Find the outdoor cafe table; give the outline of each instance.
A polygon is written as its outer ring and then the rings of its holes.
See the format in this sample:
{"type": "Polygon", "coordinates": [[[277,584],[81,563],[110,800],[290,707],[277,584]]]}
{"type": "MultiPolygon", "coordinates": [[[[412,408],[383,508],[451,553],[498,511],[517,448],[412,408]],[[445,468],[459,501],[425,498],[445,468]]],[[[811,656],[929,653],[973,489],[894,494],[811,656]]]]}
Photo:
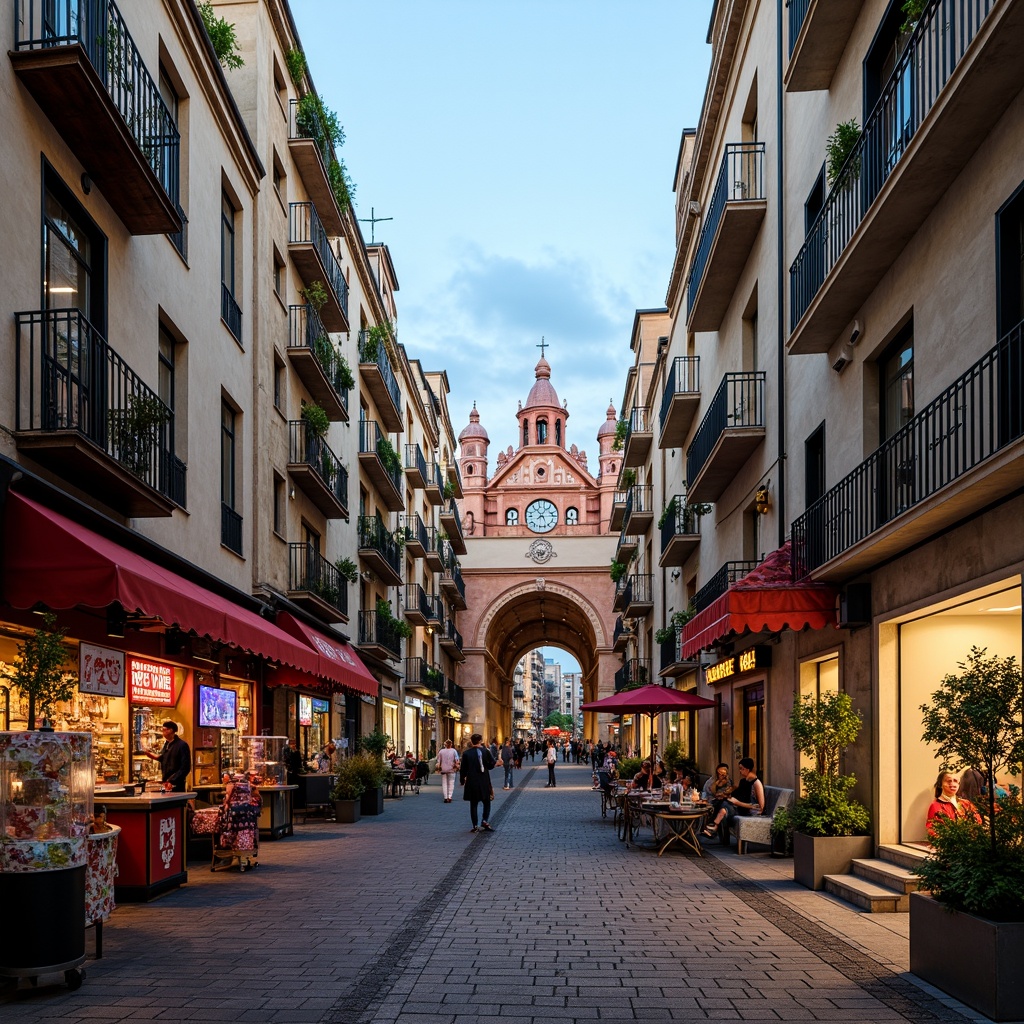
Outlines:
{"type": "Polygon", "coordinates": [[[672,806],[664,804],[651,804],[643,807],[644,811],[652,816],[654,822],[655,844],[659,841],[659,823],[663,823],[667,837],[658,850],[659,858],[672,843],[677,842],[703,857],[704,852],[697,833],[698,828],[703,822],[710,808],[706,806],[672,806]]]}

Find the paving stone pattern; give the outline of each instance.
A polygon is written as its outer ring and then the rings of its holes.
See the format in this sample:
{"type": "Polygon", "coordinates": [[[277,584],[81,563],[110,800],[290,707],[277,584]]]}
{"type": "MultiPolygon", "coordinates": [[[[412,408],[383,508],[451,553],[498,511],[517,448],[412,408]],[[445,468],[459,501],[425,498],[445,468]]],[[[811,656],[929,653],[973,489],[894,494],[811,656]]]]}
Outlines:
{"type": "Polygon", "coordinates": [[[99,1021],[279,1022],[286,1024],[459,1024],[499,1020],[536,1024],[601,1021],[966,1021],[980,1018],[905,974],[905,940],[824,896],[797,889],[791,881],[791,862],[714,851],[704,860],[672,849],[659,859],[651,849],[626,849],[601,814],[588,769],[559,763],[557,789],[545,788],[547,772],[539,763],[520,772],[511,792],[496,791],[492,834],[471,834],[467,804],[443,804],[437,779],[418,794],[385,802],[385,815],[349,825],[309,821],[292,838],[262,845],[258,871],[210,873],[204,861],[191,863],[189,885],[148,905],[120,906],[104,931],[104,959],[88,962],[86,983],[76,992],[44,985],[0,998],[0,1022],[99,1021]]]}

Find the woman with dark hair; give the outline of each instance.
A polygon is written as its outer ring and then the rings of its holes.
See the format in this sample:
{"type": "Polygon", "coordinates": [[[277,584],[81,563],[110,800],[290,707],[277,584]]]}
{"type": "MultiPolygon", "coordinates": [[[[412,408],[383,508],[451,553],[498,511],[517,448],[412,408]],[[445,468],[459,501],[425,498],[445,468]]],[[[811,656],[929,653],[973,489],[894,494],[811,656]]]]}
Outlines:
{"type": "Polygon", "coordinates": [[[635,776],[633,780],[633,788],[635,789],[648,791],[661,788],[663,784],[662,776],[655,771],[650,760],[643,760],[641,770],[635,776]]]}
{"type": "Polygon", "coordinates": [[[973,802],[959,795],[960,781],[954,773],[943,770],[939,772],[934,788],[935,799],[928,808],[926,828],[930,837],[935,835],[935,818],[953,819],[972,819],[980,824],[982,819],[973,802]]]}
{"type": "Polygon", "coordinates": [[[739,772],[741,780],[731,795],[727,797],[713,819],[703,830],[703,836],[713,837],[724,819],[731,821],[735,816],[756,816],[762,814],[765,806],[765,797],[763,784],[757,777],[753,759],[748,757],[739,760],[739,772]]]}

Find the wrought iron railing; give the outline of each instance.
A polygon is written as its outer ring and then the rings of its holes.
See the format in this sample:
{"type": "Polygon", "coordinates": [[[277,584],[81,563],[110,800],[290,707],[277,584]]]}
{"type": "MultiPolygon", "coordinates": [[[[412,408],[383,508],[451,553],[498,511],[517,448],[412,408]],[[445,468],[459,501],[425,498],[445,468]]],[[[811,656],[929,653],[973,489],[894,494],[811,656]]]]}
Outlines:
{"type": "Polygon", "coordinates": [[[725,563],[722,567],[696,594],[693,599],[693,607],[695,612],[701,611],[727,592],[728,588],[757,567],[759,562],[750,560],[733,560],[725,563]]]}
{"type": "Polygon", "coordinates": [[[624,526],[629,524],[631,517],[637,513],[651,513],[653,509],[653,485],[647,484],[636,484],[629,488],[624,515],[624,526]]]}
{"type": "Polygon", "coordinates": [[[698,395],[700,390],[699,379],[699,356],[678,356],[673,359],[662,400],[659,421],[659,425],[663,429],[666,422],[673,398],[679,395],[698,395]]]}
{"type": "Polygon", "coordinates": [[[174,459],[174,413],[76,308],[17,313],[16,368],[15,386],[16,426],[17,431],[75,432],[88,439],[140,480],[174,500],[184,495],[184,464],[174,459]]]}
{"type": "Polygon", "coordinates": [[[374,453],[378,459],[397,490],[401,493],[402,485],[402,469],[401,462],[387,436],[380,428],[376,421],[366,420],[361,420],[359,424],[360,432],[360,453],[374,453]]]}
{"type": "Polygon", "coordinates": [[[176,208],[182,224],[180,231],[170,233],[168,237],[174,245],[183,259],[187,262],[188,258],[188,219],[180,205],[176,203],[176,208]]]}
{"type": "Polygon", "coordinates": [[[306,348],[310,350],[331,386],[340,399],[343,406],[347,411],[349,402],[349,388],[346,380],[350,374],[343,358],[331,342],[329,334],[315,308],[309,304],[289,306],[289,334],[288,345],[292,348],[306,348]]]}
{"type": "Polygon", "coordinates": [[[400,389],[392,367],[384,341],[367,330],[361,330],[358,336],[358,342],[359,362],[365,364],[376,364],[381,374],[390,398],[397,409],[401,410],[402,406],[400,389]]]}
{"type": "Polygon", "coordinates": [[[243,549],[243,519],[241,515],[222,501],[221,508],[221,543],[230,550],[241,556],[243,549]]]}
{"type": "Polygon", "coordinates": [[[739,427],[765,427],[765,371],[751,372],[725,373],[725,375],[711,402],[708,410],[687,451],[687,487],[691,485],[705,465],[725,429],[739,427]]]}
{"type": "Polygon", "coordinates": [[[425,552],[432,547],[427,529],[418,513],[412,513],[400,517],[400,525],[404,535],[406,546],[411,542],[418,543],[425,552]]]}
{"type": "Polygon", "coordinates": [[[337,568],[319,553],[313,544],[306,542],[291,542],[289,546],[289,591],[294,592],[302,592],[314,595],[339,611],[347,617],[348,611],[348,581],[337,568]]]}
{"type": "Polygon", "coordinates": [[[789,11],[788,20],[788,38],[789,54],[791,55],[803,25],[811,0],[785,0],[789,11]]]}
{"type": "Polygon", "coordinates": [[[681,637],[682,633],[681,627],[673,627],[672,637],[660,643],[660,669],[663,671],[673,666],[683,662],[681,637]]]}
{"type": "Polygon", "coordinates": [[[651,663],[650,659],[635,658],[625,661],[622,667],[615,674],[615,690],[619,691],[625,688],[640,685],[646,685],[652,682],[651,663]]]}
{"type": "Polygon", "coordinates": [[[414,469],[418,471],[421,478],[425,481],[427,477],[426,462],[419,444],[413,443],[411,444],[406,444],[404,448],[405,458],[405,470],[407,471],[414,469]]]}
{"type": "Polygon", "coordinates": [[[403,595],[403,607],[406,612],[417,612],[425,618],[429,618],[431,610],[430,602],[421,585],[417,583],[405,584],[403,595]]]}
{"type": "Polygon", "coordinates": [[[1020,324],[848,475],[813,504],[792,524],[792,560],[795,579],[801,579],[954,481],[1024,435],[1024,324],[1020,324]]]}
{"type": "Polygon", "coordinates": [[[627,577],[627,582],[624,595],[624,602],[627,608],[632,604],[649,604],[653,602],[653,574],[632,574],[627,577]]]}
{"type": "Polygon", "coordinates": [[[348,472],[324,439],[311,430],[305,420],[289,421],[290,444],[289,461],[294,464],[305,464],[312,468],[335,497],[344,507],[348,508],[348,472]]]}
{"type": "Polygon", "coordinates": [[[427,617],[430,623],[439,627],[445,622],[444,605],[443,600],[440,594],[433,595],[428,595],[429,608],[427,617]]]}
{"type": "Polygon", "coordinates": [[[397,573],[401,574],[401,549],[391,532],[378,514],[373,516],[362,515],[358,517],[357,531],[358,535],[358,548],[363,549],[372,549],[379,553],[393,570],[397,573]]]}
{"type": "Polygon", "coordinates": [[[144,62],[116,5],[108,0],[21,0],[15,6],[15,49],[19,51],[69,46],[81,46],[133,138],[172,203],[177,207],[179,196],[179,132],[154,80],[144,62]]]}
{"type": "Polygon", "coordinates": [[[650,431],[646,408],[634,405],[627,420],[626,432],[623,443],[623,450],[628,449],[631,436],[636,433],[644,433],[650,431]]]}
{"type": "Polygon", "coordinates": [[[444,631],[442,635],[442,639],[453,642],[455,646],[459,651],[463,651],[463,638],[461,634],[455,627],[453,620],[447,619],[444,626],[444,631]]]}
{"type": "Polygon", "coordinates": [[[622,616],[616,616],[613,632],[613,646],[615,646],[621,636],[625,635],[630,637],[635,636],[634,632],[628,629],[624,626],[622,616]]]}
{"type": "Polygon", "coordinates": [[[718,177],[706,210],[702,229],[687,282],[687,307],[692,311],[726,204],[733,201],[765,200],[764,173],[764,142],[727,144],[718,177]]]}
{"type": "Polygon", "coordinates": [[[242,342],[242,311],[233,294],[227,284],[222,282],[221,301],[221,315],[222,319],[237,341],[242,342]]]}
{"type": "Polygon", "coordinates": [[[389,616],[385,616],[375,610],[359,611],[358,622],[359,645],[374,645],[383,647],[397,658],[401,657],[402,644],[397,621],[389,616]]]}
{"type": "Polygon", "coordinates": [[[461,537],[463,534],[461,519],[456,499],[450,498],[441,510],[440,515],[451,521],[451,532],[456,534],[461,537]]]}
{"type": "Polygon", "coordinates": [[[881,94],[865,123],[862,135],[844,163],[790,270],[790,331],[794,329],[814,299],[858,227],[948,81],[997,0],[933,0],[929,7],[922,13],[881,94]]]}
{"type": "Polygon", "coordinates": [[[310,93],[304,102],[297,99],[289,99],[289,139],[307,139],[315,142],[326,175],[332,162],[336,160],[334,151],[326,126],[322,123],[321,112],[315,94],[310,93]]]}
{"type": "Polygon", "coordinates": [[[700,534],[700,522],[701,516],[697,514],[692,506],[687,505],[685,495],[675,495],[670,500],[666,509],[666,516],[661,527],[661,545],[663,552],[675,536],[692,536],[700,534]]]}
{"type": "Polygon", "coordinates": [[[331,288],[346,319],[348,315],[348,285],[338,262],[326,231],[313,204],[309,202],[298,202],[289,204],[289,244],[312,244],[318,255],[327,279],[326,284],[331,288]]]}

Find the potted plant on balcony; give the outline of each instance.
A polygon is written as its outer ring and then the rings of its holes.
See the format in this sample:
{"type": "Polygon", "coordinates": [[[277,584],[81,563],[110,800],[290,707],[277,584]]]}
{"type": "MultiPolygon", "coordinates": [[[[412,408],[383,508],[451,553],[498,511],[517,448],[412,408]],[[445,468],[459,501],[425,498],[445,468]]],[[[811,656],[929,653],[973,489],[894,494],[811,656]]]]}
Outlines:
{"type": "Polygon", "coordinates": [[[359,360],[363,363],[372,363],[377,362],[382,346],[386,347],[386,338],[394,336],[395,331],[394,326],[389,320],[384,323],[370,327],[365,332],[359,360]]]}
{"type": "Polygon", "coordinates": [[[844,692],[797,696],[790,718],[790,725],[796,749],[811,760],[811,764],[800,771],[804,792],[792,809],[794,864],[794,879],[811,889],[823,889],[823,875],[849,872],[852,859],[870,857],[874,840],[867,834],[870,822],[867,809],[849,796],[856,782],[856,776],[840,774],[840,761],[844,750],[854,742],[862,726],[861,714],[854,709],[850,695],[844,692]]]}
{"type": "Polygon", "coordinates": [[[330,421],[325,410],[315,403],[305,403],[302,407],[300,416],[306,425],[307,437],[318,439],[325,437],[330,425],[330,421]]]}
{"type": "Polygon", "coordinates": [[[330,796],[334,805],[336,822],[353,823],[360,819],[360,802],[365,790],[363,775],[354,756],[342,760],[337,770],[335,783],[330,796]]]}
{"type": "Polygon", "coordinates": [[[355,386],[355,379],[350,366],[345,358],[339,355],[336,360],[333,385],[336,391],[340,393],[353,390],[355,386]]]}
{"type": "MultiPolygon", "coordinates": [[[[325,286],[322,281],[316,280],[300,291],[300,294],[308,305],[318,314],[322,310],[328,299],[328,294],[325,286]]],[[[321,335],[325,340],[327,340],[325,335],[321,335]]]]}
{"type": "Polygon", "coordinates": [[[161,399],[155,395],[130,394],[124,407],[119,409],[111,409],[108,414],[108,444],[110,452],[117,461],[135,476],[145,480],[152,467],[154,454],[160,446],[162,428],[170,421],[171,412],[161,399]]]}
{"type": "Polygon", "coordinates": [[[433,668],[426,669],[426,681],[428,686],[433,690],[439,692],[443,690],[444,686],[444,675],[440,670],[433,668]]]}
{"type": "Polygon", "coordinates": [[[376,444],[376,452],[389,476],[396,478],[400,477],[403,471],[401,460],[388,438],[382,434],[378,438],[376,444]]]}
{"type": "Polygon", "coordinates": [[[296,87],[300,88],[307,69],[307,62],[304,53],[301,49],[289,49],[285,55],[285,60],[291,80],[296,87]]]}
{"type": "MultiPolygon", "coordinates": [[[[848,159],[860,140],[862,131],[855,118],[839,123],[826,141],[826,171],[829,187],[835,185],[846,164],[848,159]]],[[[846,186],[850,185],[860,174],[860,163],[859,156],[850,169],[850,174],[847,179],[846,186]]]]}
{"type": "Polygon", "coordinates": [[[610,566],[609,574],[613,583],[618,584],[626,574],[628,570],[628,564],[619,562],[612,559],[610,566]]]}
{"type": "Polygon", "coordinates": [[[972,817],[934,820],[931,839],[934,852],[917,869],[924,892],[910,894],[910,971],[995,1020],[1024,1020],[1024,989],[1020,984],[1020,965],[1024,960],[1024,808],[1016,786],[1006,796],[996,797],[996,774],[1000,769],[1018,776],[1024,757],[1024,679],[1015,657],[987,656],[986,650],[973,647],[957,673],[946,675],[928,704],[922,705],[925,742],[935,744],[939,762],[947,769],[976,768],[984,775],[988,789],[979,809],[984,820],[980,824],[972,817]],[[973,952],[969,958],[949,958],[950,943],[973,952]]]}
{"type": "Polygon", "coordinates": [[[340,576],[348,582],[353,583],[357,581],[359,576],[359,571],[357,565],[352,559],[346,557],[337,560],[334,565],[340,576]]]}
{"type": "Polygon", "coordinates": [[[628,419],[622,418],[616,421],[615,433],[612,446],[612,450],[619,451],[623,449],[628,429],[628,419]]]}
{"type": "Polygon", "coordinates": [[[42,729],[49,728],[48,717],[55,703],[71,699],[77,689],[77,676],[73,673],[71,658],[64,644],[65,630],[56,628],[56,616],[47,612],[43,617],[43,627],[35,630],[17,645],[17,653],[10,668],[2,677],[28,697],[28,730],[35,730],[37,710],[43,717],[42,729]]]}

